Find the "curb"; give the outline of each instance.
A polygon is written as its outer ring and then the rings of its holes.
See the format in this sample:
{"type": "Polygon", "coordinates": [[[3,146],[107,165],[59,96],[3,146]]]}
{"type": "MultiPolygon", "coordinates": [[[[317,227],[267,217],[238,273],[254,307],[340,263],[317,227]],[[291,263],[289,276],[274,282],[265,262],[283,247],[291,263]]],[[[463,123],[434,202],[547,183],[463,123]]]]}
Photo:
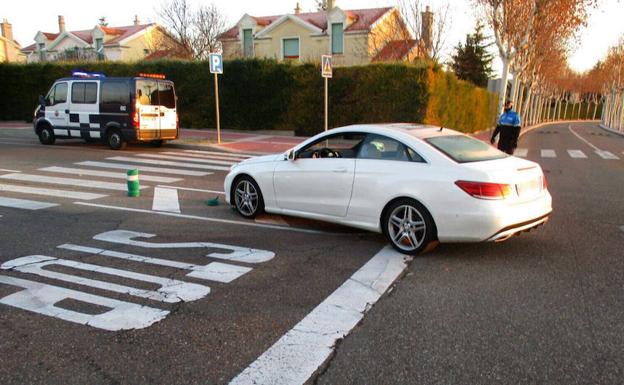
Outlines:
{"type": "Polygon", "coordinates": [[[624,136],[624,132],[623,131],[619,131],[606,126],[607,125],[601,124],[599,124],[599,127],[611,133],[616,134],[622,136],[624,136]]]}

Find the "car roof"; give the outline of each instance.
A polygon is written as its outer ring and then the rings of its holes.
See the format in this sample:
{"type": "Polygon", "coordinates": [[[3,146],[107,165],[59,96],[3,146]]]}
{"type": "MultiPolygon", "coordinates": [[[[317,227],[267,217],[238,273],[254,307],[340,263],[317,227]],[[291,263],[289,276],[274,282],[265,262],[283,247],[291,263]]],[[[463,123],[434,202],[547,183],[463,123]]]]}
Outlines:
{"type": "Polygon", "coordinates": [[[380,124],[360,124],[347,126],[334,129],[342,131],[359,130],[375,133],[384,133],[388,134],[395,133],[406,135],[420,139],[442,136],[459,135],[463,135],[463,134],[455,130],[439,126],[411,123],[382,123],[380,124]]]}

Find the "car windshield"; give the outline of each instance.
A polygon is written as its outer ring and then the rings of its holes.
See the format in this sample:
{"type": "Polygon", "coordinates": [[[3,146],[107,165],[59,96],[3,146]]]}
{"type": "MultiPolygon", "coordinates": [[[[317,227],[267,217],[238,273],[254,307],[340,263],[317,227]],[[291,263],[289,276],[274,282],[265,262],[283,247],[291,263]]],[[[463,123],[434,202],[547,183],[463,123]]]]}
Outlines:
{"type": "Polygon", "coordinates": [[[465,163],[501,159],[507,157],[507,155],[484,142],[465,135],[450,135],[446,136],[442,136],[426,138],[425,141],[452,159],[459,163],[465,163]]]}

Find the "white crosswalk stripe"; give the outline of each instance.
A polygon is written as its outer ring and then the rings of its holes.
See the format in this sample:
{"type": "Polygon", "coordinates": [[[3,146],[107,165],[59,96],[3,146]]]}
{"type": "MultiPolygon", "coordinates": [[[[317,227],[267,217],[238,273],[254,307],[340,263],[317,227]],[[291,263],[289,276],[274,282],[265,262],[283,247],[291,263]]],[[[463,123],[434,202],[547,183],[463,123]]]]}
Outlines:
{"type": "Polygon", "coordinates": [[[162,152],[158,154],[160,154],[177,156],[188,157],[198,158],[203,159],[207,159],[222,160],[239,162],[249,158],[241,157],[220,156],[218,155],[205,155],[193,153],[176,152],[172,152],[168,151],[169,152],[162,152]]]}
{"type": "Polygon", "coordinates": [[[12,198],[0,197],[0,207],[4,207],[20,209],[31,210],[37,210],[49,208],[58,206],[58,204],[19,199],[12,198]]]}
{"type": "MultiPolygon", "coordinates": [[[[140,172],[144,171],[151,172],[155,172],[165,174],[174,175],[193,176],[198,177],[210,175],[212,174],[212,172],[208,172],[189,170],[159,167],[140,166],[139,168],[140,172]]],[[[114,169],[119,169],[128,170],[137,168],[136,164],[106,162],[92,161],[77,162],[76,165],[91,167],[114,169]]]]}
{"type": "MultiPolygon", "coordinates": [[[[82,179],[67,178],[53,177],[19,173],[21,174],[11,174],[1,175],[0,179],[47,184],[53,184],[97,189],[121,191],[127,191],[127,185],[123,183],[115,183],[82,179]]],[[[142,186],[139,188],[144,189],[149,186],[142,186]]]]}
{"type": "Polygon", "coordinates": [[[83,192],[43,188],[39,188],[24,186],[4,184],[0,184],[0,191],[11,192],[23,194],[34,195],[47,196],[80,200],[92,200],[107,197],[107,195],[83,192]]]}
{"type": "Polygon", "coordinates": [[[528,154],[528,149],[526,148],[517,148],[514,152],[514,156],[526,158],[528,154]]]}
{"type": "Polygon", "coordinates": [[[126,162],[143,164],[169,166],[187,168],[201,169],[208,170],[225,171],[229,171],[230,167],[224,166],[209,165],[178,162],[153,159],[147,159],[127,157],[117,156],[119,157],[113,157],[107,158],[108,160],[126,162]]]}
{"type": "Polygon", "coordinates": [[[184,156],[184,157],[168,155],[154,154],[137,154],[137,156],[146,158],[161,159],[187,162],[207,164],[224,165],[230,166],[239,163],[236,161],[232,161],[216,160],[204,158],[196,158],[184,156]]]}
{"type": "Polygon", "coordinates": [[[156,211],[160,211],[177,213],[181,213],[178,194],[178,190],[174,189],[155,187],[154,192],[152,210],[156,211]]]}
{"type": "MultiPolygon", "coordinates": [[[[91,176],[118,179],[127,179],[127,174],[122,172],[112,172],[95,170],[60,167],[54,166],[39,169],[39,171],[85,176],[91,176]]],[[[184,179],[158,176],[147,175],[140,174],[140,181],[145,181],[161,183],[175,183],[184,179]]]]}
{"type": "Polygon", "coordinates": [[[608,160],[619,160],[620,158],[614,154],[608,151],[602,150],[596,150],[595,153],[602,158],[608,160]]]}
{"type": "Polygon", "coordinates": [[[557,155],[556,154],[555,150],[549,149],[542,149],[541,152],[541,157],[544,158],[556,158],[557,155]]]}
{"type": "Polygon", "coordinates": [[[587,155],[580,150],[567,150],[567,151],[571,158],[580,159],[587,159],[587,155]]]}
{"type": "Polygon", "coordinates": [[[212,151],[194,150],[183,150],[183,152],[188,153],[200,154],[207,155],[228,156],[238,158],[248,158],[257,156],[259,156],[255,154],[237,153],[229,153],[212,151]]]}

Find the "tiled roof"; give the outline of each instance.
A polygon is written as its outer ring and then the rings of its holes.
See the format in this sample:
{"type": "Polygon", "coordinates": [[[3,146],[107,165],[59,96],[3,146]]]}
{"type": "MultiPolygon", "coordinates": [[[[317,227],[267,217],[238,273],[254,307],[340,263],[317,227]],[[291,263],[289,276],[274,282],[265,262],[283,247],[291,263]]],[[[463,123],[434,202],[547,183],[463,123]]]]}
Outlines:
{"type": "Polygon", "coordinates": [[[371,61],[375,62],[402,61],[416,46],[418,41],[416,40],[395,40],[386,44],[383,48],[371,61]]]}
{"type": "MultiPolygon", "coordinates": [[[[129,26],[115,27],[100,27],[107,35],[111,35],[116,37],[104,42],[106,46],[115,45],[134,34],[155,24],[151,24],[133,25],[129,26]]],[[[93,44],[93,38],[92,33],[93,29],[86,30],[70,31],[70,33],[89,44],[93,44]]],[[[61,34],[55,33],[42,32],[48,41],[53,41],[61,34]]],[[[36,51],[36,43],[23,49],[23,51],[36,51]]]]}
{"type": "Polygon", "coordinates": [[[53,40],[57,38],[59,35],[59,33],[52,33],[42,32],[45,37],[49,40],[53,40]]]}
{"type": "Polygon", "coordinates": [[[113,28],[122,32],[114,38],[105,42],[105,46],[115,45],[134,34],[139,32],[154,25],[154,23],[149,23],[151,24],[136,25],[120,27],[113,28]]]}
{"type": "MultiPolygon", "coordinates": [[[[384,15],[394,8],[388,7],[383,8],[364,9],[354,10],[348,10],[344,11],[353,22],[346,30],[347,32],[352,31],[366,31],[370,30],[374,23],[380,19],[384,15]]],[[[297,17],[306,22],[324,31],[327,30],[327,12],[323,11],[315,12],[295,14],[291,15],[297,17]]],[[[285,15],[276,15],[274,16],[253,17],[260,26],[267,26],[285,15]]],[[[238,38],[239,30],[238,26],[234,26],[219,37],[222,39],[234,39],[238,38]]]]}

